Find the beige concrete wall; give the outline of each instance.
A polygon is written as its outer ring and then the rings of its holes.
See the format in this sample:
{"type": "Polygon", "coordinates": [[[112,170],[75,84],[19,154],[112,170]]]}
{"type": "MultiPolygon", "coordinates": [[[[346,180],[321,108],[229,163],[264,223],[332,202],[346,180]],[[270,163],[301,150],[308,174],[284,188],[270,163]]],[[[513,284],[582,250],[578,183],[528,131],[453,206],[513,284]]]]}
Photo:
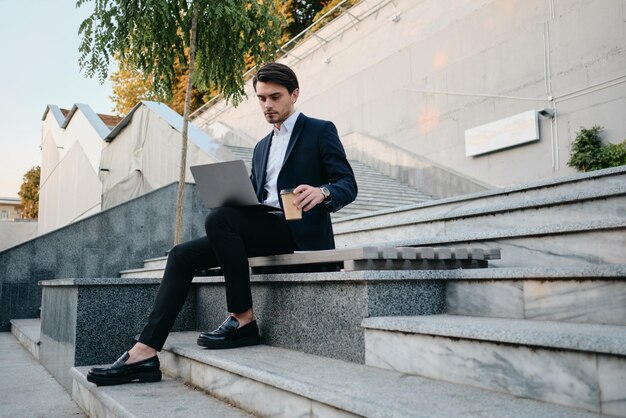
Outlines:
{"type": "Polygon", "coordinates": [[[4,251],[6,249],[31,239],[35,237],[37,233],[37,221],[0,221],[0,251],[4,251]]]}
{"type": "MultiPolygon", "coordinates": [[[[401,0],[390,2],[299,62],[293,56],[303,56],[319,40],[312,38],[281,61],[291,66],[299,76],[301,84],[299,107],[307,115],[334,120],[341,135],[356,133],[380,140],[453,170],[476,182],[496,186],[503,186],[574,173],[567,165],[570,144],[580,126],[604,125],[606,139],[616,142],[626,139],[626,119],[622,116],[626,105],[626,6],[624,0],[401,0]],[[465,157],[464,134],[465,130],[526,111],[556,106],[556,119],[540,119],[540,141],[476,157],[465,157]]],[[[252,94],[249,100],[218,115],[216,120],[259,139],[270,131],[252,94]]],[[[352,9],[355,16],[363,15],[376,1],[367,0],[352,9]]],[[[338,21],[319,32],[322,37],[331,38],[342,22],[338,21]]],[[[200,126],[225,104],[221,103],[195,120],[200,126]]]]}

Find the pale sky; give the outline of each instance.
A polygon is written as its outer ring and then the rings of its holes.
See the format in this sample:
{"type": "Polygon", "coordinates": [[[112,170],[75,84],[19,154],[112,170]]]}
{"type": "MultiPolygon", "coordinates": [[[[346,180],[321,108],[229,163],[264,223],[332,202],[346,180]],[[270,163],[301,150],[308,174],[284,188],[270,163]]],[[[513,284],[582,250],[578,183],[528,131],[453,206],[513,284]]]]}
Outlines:
{"type": "Polygon", "coordinates": [[[86,79],[80,73],[78,63],[79,25],[91,10],[92,4],[83,5],[80,9],[76,9],[74,0],[0,0],[0,197],[16,197],[24,175],[32,166],[41,165],[41,152],[39,148],[41,137],[41,119],[47,104],[53,104],[63,108],[71,108],[74,103],[85,103],[98,113],[112,114],[113,105],[109,98],[112,93],[109,81],[102,86],[97,79],[86,79]]]}

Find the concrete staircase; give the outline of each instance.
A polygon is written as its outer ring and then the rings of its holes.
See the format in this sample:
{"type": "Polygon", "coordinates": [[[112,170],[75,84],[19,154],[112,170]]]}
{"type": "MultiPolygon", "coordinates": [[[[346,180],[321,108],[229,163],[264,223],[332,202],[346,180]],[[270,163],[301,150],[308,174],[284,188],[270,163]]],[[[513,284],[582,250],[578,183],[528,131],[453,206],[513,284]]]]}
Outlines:
{"type": "MultiPolygon", "coordinates": [[[[291,350],[263,345],[232,350],[204,350],[195,344],[197,332],[172,333],[163,351],[159,354],[165,379],[158,383],[100,387],[87,382],[86,376],[89,366],[73,368],[71,372],[73,378],[72,397],[90,417],[234,417],[257,416],[285,417],[431,417],[435,416],[464,417],[502,416],[511,417],[589,417],[597,415],[583,411],[430,379],[375,367],[317,356],[291,350]]],[[[13,332],[20,332],[18,325],[13,332]]],[[[32,332],[28,337],[37,338],[32,332]]]]}
{"type": "MultiPolygon", "coordinates": [[[[452,416],[594,416],[598,413],[626,417],[626,166],[562,179],[334,220],[339,245],[370,245],[378,243],[406,245],[502,247],[502,260],[492,262],[494,269],[378,271],[253,275],[251,279],[255,310],[265,345],[225,351],[203,350],[195,344],[198,331],[217,326],[226,312],[222,277],[197,277],[175,329],[160,356],[163,370],[171,379],[156,385],[139,385],[126,385],[136,395],[124,398],[121,389],[96,387],[86,382],[83,375],[91,364],[112,362],[128,345],[147,315],[164,269],[165,257],[145,260],[143,269],[124,270],[118,278],[64,279],[43,282],[41,361],[74,394],[77,403],[93,416],[109,413],[113,416],[141,416],[140,399],[150,404],[178,392],[187,405],[218,400],[257,416],[369,416],[373,417],[452,416]]],[[[176,404],[162,404],[152,416],[177,416],[176,404]]]]}
{"type": "MultiPolygon", "coordinates": [[[[431,196],[414,189],[407,185],[389,177],[358,161],[349,161],[353,169],[359,190],[357,198],[354,202],[332,215],[334,219],[362,214],[420,203],[432,200],[431,196]]],[[[243,160],[250,169],[253,149],[244,147],[224,145],[236,158],[243,160]]]]}

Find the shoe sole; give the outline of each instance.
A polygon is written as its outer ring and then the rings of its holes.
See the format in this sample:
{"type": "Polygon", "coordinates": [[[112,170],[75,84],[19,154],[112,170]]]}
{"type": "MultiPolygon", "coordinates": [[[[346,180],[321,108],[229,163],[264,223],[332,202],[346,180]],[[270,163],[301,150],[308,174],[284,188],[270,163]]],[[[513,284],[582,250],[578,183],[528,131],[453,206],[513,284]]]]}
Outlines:
{"type": "Polygon", "coordinates": [[[109,378],[88,374],[86,379],[90,382],[94,383],[99,386],[117,385],[126,383],[137,382],[145,383],[152,382],[157,382],[162,380],[162,374],[160,370],[157,371],[145,372],[132,374],[121,377],[117,377],[109,378]]]}
{"type": "Polygon", "coordinates": [[[257,335],[255,336],[246,337],[233,340],[211,340],[200,338],[197,339],[197,344],[203,347],[211,349],[228,349],[242,347],[247,346],[260,345],[260,336],[257,335]]]}

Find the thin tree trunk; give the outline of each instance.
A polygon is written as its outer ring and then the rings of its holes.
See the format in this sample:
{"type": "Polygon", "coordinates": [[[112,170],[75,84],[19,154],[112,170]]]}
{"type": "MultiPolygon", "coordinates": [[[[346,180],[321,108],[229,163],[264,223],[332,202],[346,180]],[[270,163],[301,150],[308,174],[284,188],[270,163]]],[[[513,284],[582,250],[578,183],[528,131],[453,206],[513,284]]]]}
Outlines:
{"type": "Polygon", "coordinates": [[[182,137],[181,159],[176,211],[176,219],[174,245],[178,244],[182,242],[183,228],[183,199],[184,195],[187,161],[188,130],[191,100],[195,62],[196,42],[197,24],[199,9],[198,4],[200,0],[194,0],[192,8],[192,25],[190,39],[188,77],[186,91],[182,137]]]}

